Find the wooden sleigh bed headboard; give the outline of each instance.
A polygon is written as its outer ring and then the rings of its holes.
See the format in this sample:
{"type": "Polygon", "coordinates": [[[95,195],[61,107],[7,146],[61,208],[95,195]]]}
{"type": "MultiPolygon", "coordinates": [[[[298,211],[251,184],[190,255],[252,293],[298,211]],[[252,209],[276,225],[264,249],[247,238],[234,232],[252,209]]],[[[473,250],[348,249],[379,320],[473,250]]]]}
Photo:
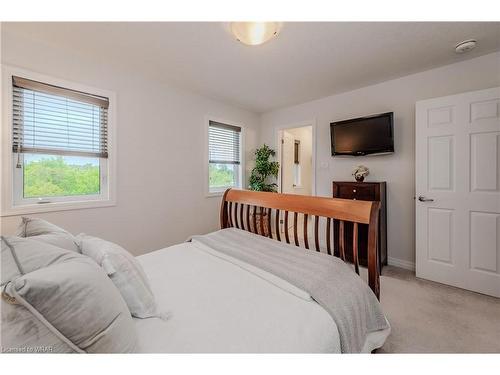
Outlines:
{"type": "Polygon", "coordinates": [[[306,249],[310,248],[308,233],[314,217],[314,249],[319,252],[326,241],[326,254],[338,256],[345,261],[345,249],[344,222],[353,222],[353,260],[355,271],[359,274],[358,251],[358,224],[368,224],[368,284],[378,299],[380,294],[379,274],[377,249],[378,221],[380,206],[380,202],[351,200],[253,191],[232,189],[227,189],[223,196],[220,212],[220,228],[234,227],[282,241],[282,236],[280,232],[280,220],[284,220],[283,230],[285,243],[290,244],[289,223],[291,214],[293,214],[293,242],[297,247],[303,245],[306,249]],[[334,250],[332,246],[333,228],[333,222],[338,222],[339,238],[339,248],[334,250]],[[302,231],[298,228],[299,214],[303,217],[302,231]],[[326,221],[326,227],[319,224],[326,221]],[[312,221],[309,225],[309,216],[312,221]]]}

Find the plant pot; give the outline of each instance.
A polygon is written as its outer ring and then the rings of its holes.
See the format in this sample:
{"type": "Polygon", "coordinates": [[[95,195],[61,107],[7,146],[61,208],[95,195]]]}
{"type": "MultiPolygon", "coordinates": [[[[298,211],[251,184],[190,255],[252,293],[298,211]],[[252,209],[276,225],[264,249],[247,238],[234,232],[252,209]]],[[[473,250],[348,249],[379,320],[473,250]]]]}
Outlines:
{"type": "Polygon", "coordinates": [[[355,176],[355,180],[358,182],[363,182],[364,180],[364,176],[358,176],[360,177],[355,176]]]}

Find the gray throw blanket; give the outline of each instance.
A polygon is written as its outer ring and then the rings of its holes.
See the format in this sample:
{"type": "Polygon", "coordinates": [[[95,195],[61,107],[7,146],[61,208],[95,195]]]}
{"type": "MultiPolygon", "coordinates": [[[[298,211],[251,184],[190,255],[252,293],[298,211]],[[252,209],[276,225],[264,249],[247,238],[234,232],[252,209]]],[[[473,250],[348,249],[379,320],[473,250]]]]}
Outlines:
{"type": "Polygon", "coordinates": [[[340,337],[341,349],[343,353],[357,353],[361,351],[368,333],[389,328],[379,302],[367,284],[346,264],[341,260],[332,256],[278,242],[278,241],[237,229],[229,228],[201,236],[193,236],[191,241],[200,243],[210,248],[259,268],[276,276],[309,293],[313,299],[330,314],[337,326],[340,337]]]}

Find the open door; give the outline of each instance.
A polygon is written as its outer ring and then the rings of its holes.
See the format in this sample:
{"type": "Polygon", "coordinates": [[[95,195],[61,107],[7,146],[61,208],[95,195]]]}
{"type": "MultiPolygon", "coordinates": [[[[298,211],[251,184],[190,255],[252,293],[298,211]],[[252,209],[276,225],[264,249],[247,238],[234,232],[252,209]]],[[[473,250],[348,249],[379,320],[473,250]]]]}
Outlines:
{"type": "MultiPolygon", "coordinates": [[[[312,126],[301,126],[303,127],[289,128],[280,131],[280,165],[279,192],[283,193],[305,195],[313,195],[313,172],[312,156],[313,152],[312,135],[312,126]]],[[[303,218],[299,216],[299,226],[303,226],[303,218]]],[[[290,220],[289,224],[291,229],[294,221],[290,220]]],[[[279,221],[284,224],[283,218],[279,221]]]]}
{"type": "Polygon", "coordinates": [[[285,129],[281,131],[281,139],[280,182],[279,191],[282,193],[305,195],[312,195],[313,166],[312,163],[312,126],[304,126],[304,127],[285,129]]]}

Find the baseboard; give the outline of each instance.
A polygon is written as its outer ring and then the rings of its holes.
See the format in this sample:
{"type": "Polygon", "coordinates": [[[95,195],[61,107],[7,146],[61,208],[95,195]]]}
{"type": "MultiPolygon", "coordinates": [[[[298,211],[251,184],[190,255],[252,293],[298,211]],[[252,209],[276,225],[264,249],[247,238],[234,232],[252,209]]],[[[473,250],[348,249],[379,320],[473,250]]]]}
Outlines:
{"type": "Polygon", "coordinates": [[[415,263],[413,262],[408,261],[390,257],[388,257],[388,265],[390,265],[409,270],[414,271],[415,269],[415,263]]]}

